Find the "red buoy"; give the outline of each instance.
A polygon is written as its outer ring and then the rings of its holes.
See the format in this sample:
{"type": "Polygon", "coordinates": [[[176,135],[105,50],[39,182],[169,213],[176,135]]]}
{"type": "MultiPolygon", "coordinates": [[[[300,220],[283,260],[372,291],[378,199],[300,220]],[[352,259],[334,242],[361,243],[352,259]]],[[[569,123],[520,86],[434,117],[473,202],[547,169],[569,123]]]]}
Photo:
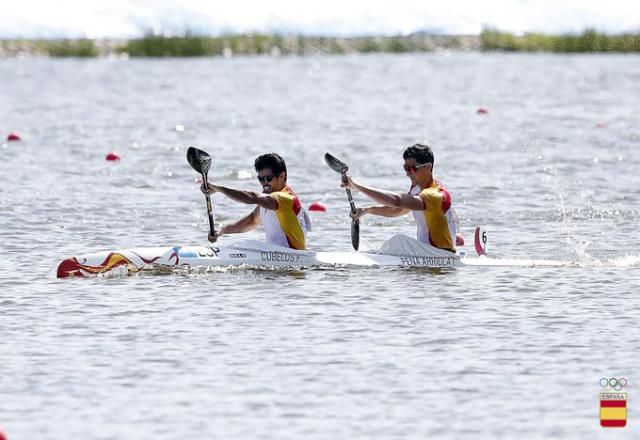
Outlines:
{"type": "Polygon", "coordinates": [[[108,161],[118,161],[120,160],[120,156],[116,151],[112,151],[107,154],[105,159],[108,161]]]}
{"type": "Polygon", "coordinates": [[[457,233],[456,236],[456,246],[464,246],[465,242],[464,238],[461,234],[457,233]]]}
{"type": "Polygon", "coordinates": [[[326,207],[323,203],[319,202],[314,202],[309,205],[309,211],[326,212],[327,208],[326,207]]]}
{"type": "Polygon", "coordinates": [[[488,108],[484,106],[482,106],[478,108],[477,111],[478,114],[488,114],[489,112],[488,108]]]}
{"type": "Polygon", "coordinates": [[[598,122],[596,125],[597,128],[605,128],[607,127],[607,123],[605,122],[598,122]]]}
{"type": "Polygon", "coordinates": [[[0,440],[6,440],[6,436],[4,432],[0,426],[0,440]]]}
{"type": "Polygon", "coordinates": [[[21,140],[20,136],[18,133],[12,132],[10,133],[9,133],[7,137],[7,141],[17,141],[21,140]]]}

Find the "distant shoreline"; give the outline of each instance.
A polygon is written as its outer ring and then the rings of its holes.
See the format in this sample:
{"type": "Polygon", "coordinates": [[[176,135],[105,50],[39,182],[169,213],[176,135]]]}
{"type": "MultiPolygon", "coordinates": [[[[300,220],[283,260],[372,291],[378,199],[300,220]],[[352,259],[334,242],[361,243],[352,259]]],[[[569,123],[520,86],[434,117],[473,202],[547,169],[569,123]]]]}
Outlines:
{"type": "Polygon", "coordinates": [[[530,33],[520,36],[494,29],[485,29],[478,35],[436,35],[424,33],[417,33],[405,36],[332,37],[268,34],[235,34],[216,37],[191,34],[176,36],[149,34],[139,38],[127,39],[22,39],[0,40],[0,58],[19,57],[174,57],[270,55],[274,56],[289,55],[343,54],[354,53],[402,53],[429,52],[445,50],[461,51],[543,52],[566,53],[640,53],[640,34],[605,35],[588,29],[581,34],[550,35],[530,33]]]}

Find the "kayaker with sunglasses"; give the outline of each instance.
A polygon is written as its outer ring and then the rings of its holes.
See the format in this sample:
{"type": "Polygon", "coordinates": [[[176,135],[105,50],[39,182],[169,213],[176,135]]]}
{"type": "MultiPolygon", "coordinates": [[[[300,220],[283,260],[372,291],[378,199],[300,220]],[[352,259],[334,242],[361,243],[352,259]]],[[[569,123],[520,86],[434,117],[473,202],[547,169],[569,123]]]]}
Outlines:
{"type": "Polygon", "coordinates": [[[355,219],[367,214],[389,217],[403,216],[411,211],[417,223],[417,239],[421,242],[439,248],[455,252],[457,222],[457,218],[451,204],[451,196],[444,186],[433,177],[434,156],[430,146],[421,144],[416,144],[407,148],[403,154],[404,163],[403,167],[407,175],[411,180],[411,187],[408,194],[396,193],[359,184],[349,175],[342,187],[358,190],[380,204],[359,208],[351,216],[355,219]]]}
{"type": "Polygon", "coordinates": [[[221,193],[233,200],[244,204],[257,205],[255,209],[246,216],[232,223],[227,224],[218,229],[213,237],[209,233],[209,240],[213,242],[219,237],[226,234],[240,233],[250,231],[262,223],[266,234],[266,242],[294,249],[305,249],[306,245],[305,235],[310,228],[310,221],[297,196],[287,184],[287,170],[285,162],[281,156],[275,153],[269,153],[257,157],[254,164],[258,180],[262,188],[262,193],[246,190],[235,189],[210,183],[207,190],[201,185],[201,191],[206,194],[221,193]]]}

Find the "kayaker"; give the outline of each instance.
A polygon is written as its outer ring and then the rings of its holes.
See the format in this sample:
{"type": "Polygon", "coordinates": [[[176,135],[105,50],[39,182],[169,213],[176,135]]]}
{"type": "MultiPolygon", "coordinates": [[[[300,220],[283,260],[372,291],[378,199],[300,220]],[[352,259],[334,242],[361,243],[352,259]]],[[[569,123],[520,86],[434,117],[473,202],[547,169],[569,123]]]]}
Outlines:
{"type": "Polygon", "coordinates": [[[451,196],[442,184],[433,177],[434,156],[430,146],[421,144],[416,144],[406,148],[403,154],[404,169],[411,182],[411,187],[409,192],[405,194],[386,191],[357,183],[351,176],[347,176],[346,182],[341,187],[356,189],[381,204],[358,208],[355,214],[350,214],[355,219],[367,214],[389,217],[403,216],[411,211],[417,223],[417,237],[418,241],[443,249],[455,252],[457,225],[457,218],[451,204],[451,196]]]}
{"type": "Polygon", "coordinates": [[[266,242],[294,249],[305,249],[306,243],[306,233],[310,228],[310,221],[297,196],[287,184],[287,170],[285,162],[281,156],[275,153],[269,153],[257,157],[254,164],[258,180],[262,188],[262,194],[254,191],[236,189],[210,183],[207,190],[201,185],[201,192],[212,194],[218,192],[238,202],[257,206],[252,212],[236,221],[222,226],[216,232],[215,236],[209,235],[209,241],[214,241],[221,236],[227,234],[247,232],[255,228],[262,223],[266,234],[266,242]]]}

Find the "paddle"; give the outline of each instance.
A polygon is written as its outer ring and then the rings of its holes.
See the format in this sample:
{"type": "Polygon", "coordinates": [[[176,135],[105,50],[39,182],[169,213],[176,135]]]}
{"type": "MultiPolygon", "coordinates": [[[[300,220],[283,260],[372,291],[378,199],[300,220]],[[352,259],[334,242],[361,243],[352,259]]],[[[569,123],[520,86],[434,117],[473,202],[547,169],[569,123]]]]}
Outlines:
{"type": "MultiPolygon", "coordinates": [[[[210,155],[204,151],[194,147],[189,147],[187,151],[187,159],[190,165],[194,170],[202,175],[204,188],[208,191],[208,180],[207,175],[211,165],[212,159],[210,155]]],[[[205,194],[211,236],[215,238],[215,231],[213,213],[210,195],[205,194]]]]}
{"type": "MultiPolygon", "coordinates": [[[[346,183],[346,174],[349,169],[347,165],[328,153],[325,153],[325,160],[328,166],[342,175],[342,181],[346,183]]],[[[353,248],[357,251],[359,247],[359,219],[352,219],[351,228],[351,239],[353,248]]],[[[351,213],[356,214],[356,209],[350,189],[346,188],[347,197],[350,204],[351,213]]]]}

